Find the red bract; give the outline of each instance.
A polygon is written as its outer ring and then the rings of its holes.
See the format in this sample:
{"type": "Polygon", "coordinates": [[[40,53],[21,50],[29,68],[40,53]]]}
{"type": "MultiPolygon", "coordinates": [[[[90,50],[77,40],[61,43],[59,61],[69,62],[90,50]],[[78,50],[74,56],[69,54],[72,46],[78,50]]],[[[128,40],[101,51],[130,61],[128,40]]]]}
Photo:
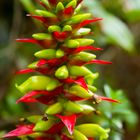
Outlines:
{"type": "Polygon", "coordinates": [[[96,64],[112,64],[112,62],[102,60],[98,60],[94,59],[95,60],[92,60],[86,63],[87,64],[95,63],[96,64]]]}
{"type": "Polygon", "coordinates": [[[47,64],[48,60],[44,59],[40,59],[37,64],[38,68],[39,67],[43,65],[47,64]]]}
{"type": "Polygon", "coordinates": [[[71,135],[72,135],[73,131],[76,121],[76,115],[74,114],[70,116],[66,116],[56,115],[56,116],[61,119],[62,122],[64,123],[68,130],[71,135]]]}
{"type": "Polygon", "coordinates": [[[70,83],[75,83],[79,85],[87,90],[88,90],[87,84],[86,83],[84,79],[84,77],[79,77],[75,79],[73,79],[69,77],[70,78],[64,79],[66,80],[61,80],[62,82],[72,84],[70,83]]]}
{"type": "Polygon", "coordinates": [[[84,20],[84,21],[80,23],[80,28],[89,24],[97,21],[102,20],[102,18],[95,18],[91,20],[84,20]]]}
{"type": "Polygon", "coordinates": [[[92,46],[81,46],[77,48],[71,53],[75,54],[73,53],[78,53],[85,50],[93,50],[91,51],[103,50],[101,48],[97,48],[92,46]]]}
{"type": "Polygon", "coordinates": [[[79,77],[81,78],[78,78],[74,81],[75,83],[80,85],[81,86],[85,89],[88,90],[87,84],[86,83],[83,77],[79,77]]]}
{"type": "Polygon", "coordinates": [[[27,16],[29,16],[42,22],[46,24],[47,26],[47,22],[48,20],[44,17],[35,15],[27,14],[27,16]]]}
{"type": "Polygon", "coordinates": [[[33,132],[34,125],[32,124],[30,125],[21,125],[17,126],[17,128],[15,130],[11,131],[5,135],[4,134],[3,138],[13,137],[16,136],[14,137],[25,135],[32,134],[33,132]]]}
{"type": "Polygon", "coordinates": [[[24,70],[17,71],[16,74],[26,74],[31,73],[36,71],[32,69],[22,69],[24,70]]]}
{"type": "Polygon", "coordinates": [[[56,40],[60,41],[64,41],[66,39],[67,35],[67,33],[65,32],[59,32],[55,31],[54,33],[53,31],[53,35],[56,40]]]}
{"type": "Polygon", "coordinates": [[[100,100],[104,100],[109,102],[120,103],[120,101],[110,98],[102,96],[100,96],[96,94],[94,94],[94,98],[98,100],[99,99],[100,100]]]}
{"type": "Polygon", "coordinates": [[[51,134],[53,134],[60,133],[62,129],[64,126],[65,125],[61,122],[59,123],[57,123],[51,127],[47,132],[46,130],[46,133],[51,134]]]}
{"type": "Polygon", "coordinates": [[[71,6],[67,8],[65,8],[64,13],[66,15],[71,15],[72,14],[74,10],[72,6],[71,6]]]}
{"type": "Polygon", "coordinates": [[[36,102],[35,98],[34,100],[33,97],[34,96],[42,94],[49,94],[49,92],[48,91],[44,91],[40,90],[42,91],[32,91],[28,93],[19,99],[16,103],[23,102],[36,102]]]}
{"type": "Polygon", "coordinates": [[[17,42],[30,43],[37,44],[39,42],[35,39],[29,38],[22,38],[24,39],[20,38],[22,39],[16,39],[17,42]]]}
{"type": "Polygon", "coordinates": [[[43,103],[44,101],[44,104],[48,103],[53,97],[54,99],[56,94],[57,95],[63,92],[63,87],[61,86],[59,87],[54,90],[50,92],[45,90],[35,90],[28,93],[19,99],[16,103],[23,102],[37,102],[38,101],[43,103]],[[41,96],[36,98],[37,99],[33,98],[38,95],[44,95],[42,98],[41,96]]]}

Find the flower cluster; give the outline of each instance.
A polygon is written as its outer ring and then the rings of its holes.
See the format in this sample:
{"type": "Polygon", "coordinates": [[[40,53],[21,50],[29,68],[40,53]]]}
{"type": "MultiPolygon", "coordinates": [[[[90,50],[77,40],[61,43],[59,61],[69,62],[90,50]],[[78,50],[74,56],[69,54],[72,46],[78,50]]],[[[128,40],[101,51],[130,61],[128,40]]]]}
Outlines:
{"type": "Polygon", "coordinates": [[[27,103],[38,102],[46,105],[46,109],[44,115],[35,115],[27,117],[27,121],[24,125],[20,125],[14,130],[8,133],[4,136],[5,138],[10,137],[29,137],[38,140],[92,140],[97,137],[101,140],[108,138],[108,134],[109,130],[103,129],[100,125],[96,124],[88,123],[83,124],[77,123],[78,118],[84,115],[88,115],[94,112],[95,110],[93,106],[87,104],[86,101],[90,100],[96,103],[100,102],[102,100],[106,100],[112,102],[119,102],[115,100],[95,94],[96,89],[94,86],[94,79],[97,78],[98,74],[91,71],[84,66],[90,64],[110,64],[112,63],[103,60],[99,60],[95,59],[97,56],[92,53],[95,51],[102,50],[101,48],[97,48],[93,46],[94,40],[89,38],[85,38],[85,36],[90,36],[92,32],[88,25],[94,22],[101,20],[101,18],[92,18],[91,13],[80,13],[81,4],[82,0],[39,0],[39,4],[43,6],[45,10],[36,10],[36,15],[27,14],[29,16],[42,22],[45,28],[45,32],[41,33],[36,33],[32,35],[32,38],[17,39],[17,42],[24,42],[28,43],[37,44],[40,46],[40,50],[34,54],[37,59],[38,60],[29,65],[27,69],[21,70],[16,73],[19,74],[36,73],[36,75],[30,77],[20,85],[16,85],[19,91],[25,95],[19,99],[16,103],[22,102],[27,103]]]}

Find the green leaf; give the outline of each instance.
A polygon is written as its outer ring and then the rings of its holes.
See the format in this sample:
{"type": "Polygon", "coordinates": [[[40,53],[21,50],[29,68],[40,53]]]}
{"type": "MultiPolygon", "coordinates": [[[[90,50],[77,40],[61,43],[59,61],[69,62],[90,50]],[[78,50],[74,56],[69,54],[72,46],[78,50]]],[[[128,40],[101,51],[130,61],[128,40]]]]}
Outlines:
{"type": "Polygon", "coordinates": [[[120,20],[116,17],[110,14],[106,14],[105,19],[101,22],[101,26],[102,30],[106,35],[110,41],[110,42],[115,43],[121,47],[125,50],[129,52],[133,52],[135,50],[134,47],[134,39],[132,34],[129,30],[127,26],[120,20]]]}
{"type": "Polygon", "coordinates": [[[135,52],[134,38],[131,32],[128,28],[127,25],[118,18],[106,11],[102,5],[96,0],[92,1],[85,0],[85,5],[89,7],[89,11],[93,14],[98,17],[104,18],[104,20],[100,22],[101,28],[103,32],[106,36],[108,38],[109,42],[120,46],[123,49],[129,52],[129,53],[134,52],[135,52]]]}
{"type": "Polygon", "coordinates": [[[132,22],[135,22],[140,20],[140,15],[139,17],[140,13],[140,1],[138,0],[127,0],[127,6],[126,4],[124,8],[125,10],[125,14],[127,15],[125,15],[128,20],[132,22]],[[129,6],[130,5],[132,6],[129,6]]]}

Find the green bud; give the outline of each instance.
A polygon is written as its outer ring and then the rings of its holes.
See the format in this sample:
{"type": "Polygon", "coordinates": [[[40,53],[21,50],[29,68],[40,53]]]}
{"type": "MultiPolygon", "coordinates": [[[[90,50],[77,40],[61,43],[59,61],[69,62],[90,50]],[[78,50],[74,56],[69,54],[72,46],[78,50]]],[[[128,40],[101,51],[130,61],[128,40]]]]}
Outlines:
{"type": "Polygon", "coordinates": [[[67,67],[64,65],[60,67],[56,70],[55,75],[56,77],[60,79],[64,79],[68,78],[69,74],[67,67]]]}
{"type": "Polygon", "coordinates": [[[50,12],[42,10],[37,10],[35,11],[39,16],[48,17],[56,17],[56,15],[50,12]]]}
{"type": "Polygon", "coordinates": [[[81,28],[74,34],[77,36],[86,35],[90,33],[91,31],[91,29],[89,28],[81,28]]]}
{"type": "Polygon", "coordinates": [[[108,138],[108,134],[109,130],[104,129],[98,125],[96,124],[82,124],[75,127],[75,128],[86,136],[89,137],[95,138],[96,137],[100,137],[101,140],[103,139],[107,139],[108,138]]]}
{"type": "Polygon", "coordinates": [[[62,104],[58,102],[54,104],[49,106],[45,112],[46,114],[51,115],[57,114],[61,112],[63,109],[62,105],[60,105],[62,104]]]}
{"type": "Polygon", "coordinates": [[[89,53],[85,52],[81,52],[79,53],[75,55],[74,55],[73,59],[76,59],[81,60],[86,62],[90,62],[88,61],[92,60],[96,58],[96,55],[89,53]]]}
{"type": "Polygon", "coordinates": [[[33,131],[46,131],[51,128],[54,124],[55,123],[51,120],[45,121],[42,120],[38,121],[33,129],[33,131]]]}
{"type": "Polygon", "coordinates": [[[63,11],[65,7],[64,6],[62,2],[59,2],[56,7],[56,13],[60,12],[58,11],[63,11]]]}
{"type": "Polygon", "coordinates": [[[79,42],[75,40],[71,39],[71,40],[66,41],[66,46],[69,48],[75,48],[79,47],[79,42]]]}
{"type": "Polygon", "coordinates": [[[56,58],[60,58],[64,56],[65,54],[65,52],[63,50],[59,49],[56,51],[56,58]]]}
{"type": "Polygon", "coordinates": [[[81,47],[82,46],[86,46],[90,45],[94,43],[94,40],[92,39],[88,39],[83,38],[79,39],[76,39],[76,41],[78,41],[81,47]]]}
{"type": "Polygon", "coordinates": [[[80,105],[75,103],[71,101],[69,101],[65,103],[64,106],[65,110],[72,113],[79,113],[83,111],[83,109],[80,105]]]}
{"type": "Polygon", "coordinates": [[[84,104],[80,104],[80,105],[83,109],[83,113],[86,114],[88,114],[94,111],[96,110],[92,107],[92,106],[84,104]]]}
{"type": "Polygon", "coordinates": [[[86,82],[90,85],[92,85],[94,81],[99,75],[99,73],[92,73],[85,76],[85,78],[86,82]]]}
{"type": "Polygon", "coordinates": [[[97,90],[98,89],[94,86],[88,85],[88,89],[92,91],[92,92],[96,92],[97,90]]]}
{"type": "Polygon", "coordinates": [[[62,30],[63,32],[66,31],[72,31],[72,27],[69,25],[65,25],[62,30]]]}
{"type": "Polygon", "coordinates": [[[45,49],[40,51],[39,51],[34,54],[37,58],[40,58],[51,59],[56,57],[56,50],[52,49],[45,49]]]}
{"type": "Polygon", "coordinates": [[[69,68],[69,72],[71,76],[83,76],[93,73],[85,67],[83,66],[70,66],[69,68]]]}
{"type": "Polygon", "coordinates": [[[51,33],[55,31],[56,31],[60,32],[61,30],[61,28],[57,25],[53,25],[48,27],[48,31],[51,33]]]}
{"type": "Polygon", "coordinates": [[[51,91],[58,87],[59,85],[60,87],[60,82],[59,81],[55,79],[51,79],[51,82],[47,84],[46,89],[46,90],[51,91]]]}
{"type": "MultiPolygon", "coordinates": [[[[88,138],[83,134],[79,131],[75,129],[74,130],[73,135],[73,139],[76,140],[88,140],[88,138]]],[[[87,129],[86,131],[88,131],[87,129]]]]}
{"type": "Polygon", "coordinates": [[[73,6],[71,7],[75,8],[77,4],[77,1],[75,0],[73,0],[69,2],[66,6],[66,8],[73,6]]]}
{"type": "Polygon", "coordinates": [[[68,24],[76,24],[81,22],[85,20],[90,18],[91,16],[91,14],[89,13],[85,13],[87,14],[79,14],[72,17],[68,22],[68,24]]]}
{"type": "Polygon", "coordinates": [[[89,98],[93,96],[93,93],[89,91],[88,91],[79,85],[74,85],[70,87],[68,91],[69,93],[77,96],[83,98],[89,98]]]}
{"type": "Polygon", "coordinates": [[[52,36],[50,34],[42,33],[36,33],[38,34],[33,34],[32,37],[38,40],[43,40],[47,39],[48,40],[52,40],[52,36]]]}
{"type": "Polygon", "coordinates": [[[29,78],[23,83],[19,86],[17,84],[16,87],[23,93],[24,93],[34,90],[45,90],[46,89],[46,85],[52,80],[48,77],[46,76],[33,76],[29,78]]]}
{"type": "Polygon", "coordinates": [[[36,123],[37,121],[41,120],[42,116],[40,115],[35,115],[27,117],[27,120],[32,123],[36,123]]]}

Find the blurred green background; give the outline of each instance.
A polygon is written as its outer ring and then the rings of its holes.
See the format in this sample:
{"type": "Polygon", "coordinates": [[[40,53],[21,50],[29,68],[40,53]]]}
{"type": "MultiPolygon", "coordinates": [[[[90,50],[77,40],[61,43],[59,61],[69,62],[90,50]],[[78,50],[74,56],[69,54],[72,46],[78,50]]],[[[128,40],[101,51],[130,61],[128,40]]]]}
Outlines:
{"type": "MultiPolygon", "coordinates": [[[[100,115],[95,115],[88,118],[97,123],[98,121],[102,126],[111,127],[110,140],[140,140],[140,0],[84,0],[83,11],[89,12],[93,13],[93,17],[100,17],[104,20],[90,26],[93,28],[95,42],[94,46],[103,48],[104,50],[96,53],[99,59],[105,59],[113,62],[113,64],[108,66],[89,66],[90,69],[94,71],[99,71],[100,76],[95,83],[99,93],[114,98],[119,99],[123,104],[113,104],[102,102],[97,108],[103,113],[100,115]]],[[[34,13],[35,7],[41,7],[30,0],[0,0],[0,136],[7,131],[14,129],[16,124],[19,122],[19,118],[28,116],[29,114],[42,113],[42,106],[33,104],[24,105],[15,103],[17,99],[21,96],[15,87],[15,82],[20,83],[30,75],[15,76],[15,72],[19,69],[25,68],[34,58],[33,54],[38,48],[35,46],[28,44],[20,44],[15,42],[15,38],[26,37],[30,37],[32,33],[42,30],[43,28],[39,23],[25,16],[27,12],[34,13]]]]}

